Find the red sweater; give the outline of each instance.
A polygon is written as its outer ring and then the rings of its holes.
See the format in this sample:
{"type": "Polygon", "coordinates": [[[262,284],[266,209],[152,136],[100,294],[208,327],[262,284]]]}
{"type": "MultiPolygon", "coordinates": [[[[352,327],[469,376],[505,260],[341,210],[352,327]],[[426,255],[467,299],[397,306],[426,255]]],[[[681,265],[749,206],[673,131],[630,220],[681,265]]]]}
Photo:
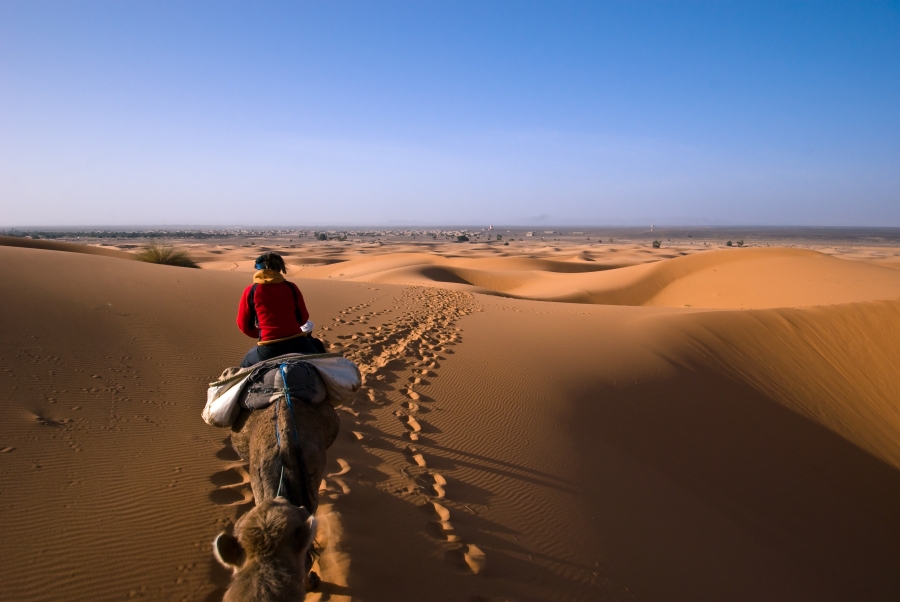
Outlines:
{"type": "Polygon", "coordinates": [[[254,295],[254,304],[259,327],[257,328],[249,303],[249,296],[252,286],[248,286],[244,291],[240,302],[236,321],[239,328],[247,336],[259,338],[261,342],[291,337],[301,332],[301,326],[310,318],[302,295],[296,285],[283,279],[279,282],[257,283],[254,295]],[[296,304],[292,293],[291,288],[296,292],[296,304]],[[301,318],[298,322],[297,313],[301,318]]]}

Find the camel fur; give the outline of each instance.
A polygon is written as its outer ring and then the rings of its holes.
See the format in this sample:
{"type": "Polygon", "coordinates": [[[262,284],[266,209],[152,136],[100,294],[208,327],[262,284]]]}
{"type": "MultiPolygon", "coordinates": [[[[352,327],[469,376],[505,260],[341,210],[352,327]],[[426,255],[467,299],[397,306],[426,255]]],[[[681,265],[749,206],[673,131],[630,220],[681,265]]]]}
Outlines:
{"type": "Polygon", "coordinates": [[[239,519],[232,535],[222,532],[213,543],[214,553],[218,561],[233,571],[233,579],[223,598],[223,602],[303,602],[307,589],[297,576],[306,574],[309,569],[308,550],[315,536],[316,525],[315,518],[304,508],[295,506],[282,496],[260,503],[239,519]]]}
{"type": "MultiPolygon", "coordinates": [[[[310,403],[298,399],[289,405],[282,399],[264,408],[253,411],[243,410],[232,427],[232,445],[243,460],[249,463],[250,484],[257,505],[263,504],[279,497],[296,506],[301,506],[311,514],[316,514],[319,498],[318,489],[324,475],[327,449],[336,439],[340,424],[339,415],[329,403],[310,403]]],[[[310,571],[312,564],[312,553],[307,549],[301,572],[295,573],[294,580],[308,590],[315,589],[319,582],[318,574],[310,571]]]]}
{"type": "Polygon", "coordinates": [[[248,462],[252,491],[257,504],[276,498],[281,484],[281,495],[296,505],[305,507],[314,515],[318,506],[318,489],[324,475],[327,449],[336,439],[340,425],[340,418],[329,403],[308,403],[297,400],[292,403],[293,412],[289,413],[287,404],[282,400],[262,409],[254,411],[242,411],[232,427],[232,445],[243,460],[248,462]],[[276,421],[279,433],[276,438],[276,421]]]}

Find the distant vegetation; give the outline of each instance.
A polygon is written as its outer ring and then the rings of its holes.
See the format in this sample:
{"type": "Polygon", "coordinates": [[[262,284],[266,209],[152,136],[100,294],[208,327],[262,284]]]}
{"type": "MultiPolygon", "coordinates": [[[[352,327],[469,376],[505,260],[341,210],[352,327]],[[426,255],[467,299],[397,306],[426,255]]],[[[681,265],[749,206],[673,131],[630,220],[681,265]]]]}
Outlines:
{"type": "Polygon", "coordinates": [[[653,248],[657,248],[657,249],[661,247],[661,241],[657,240],[654,240],[652,243],[653,248]]]}
{"type": "Polygon", "coordinates": [[[174,249],[173,247],[166,245],[149,244],[136,254],[138,259],[145,262],[183,267],[200,268],[189,256],[186,252],[174,249]]]}
{"type": "Polygon", "coordinates": [[[458,235],[457,238],[457,242],[467,242],[470,240],[468,236],[464,235],[458,235]]]}
{"type": "Polygon", "coordinates": [[[187,238],[202,239],[221,238],[233,236],[231,232],[219,231],[215,232],[192,230],[129,231],[99,230],[67,230],[55,231],[11,229],[7,231],[1,231],[0,235],[16,237],[25,237],[35,239],[51,239],[96,238],[110,239],[159,238],[187,238]]]}

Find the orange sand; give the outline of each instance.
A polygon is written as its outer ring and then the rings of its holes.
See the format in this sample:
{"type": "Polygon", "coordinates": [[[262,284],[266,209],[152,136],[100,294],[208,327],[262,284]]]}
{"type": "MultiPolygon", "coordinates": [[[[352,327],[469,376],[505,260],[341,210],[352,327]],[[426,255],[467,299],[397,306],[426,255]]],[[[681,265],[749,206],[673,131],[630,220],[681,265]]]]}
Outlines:
{"type": "MultiPolygon", "coordinates": [[[[900,594],[900,471],[900,269],[871,254],[767,248],[650,250],[636,246],[520,249],[448,244],[427,249],[367,245],[286,249],[321,338],[359,363],[366,383],[354,403],[342,409],[342,432],[331,452],[320,517],[322,589],[309,600],[896,600],[900,594]]],[[[247,474],[227,443],[228,431],[206,426],[200,418],[207,383],[252,345],[232,324],[238,299],[259,248],[195,245],[201,271],[35,247],[0,246],[5,308],[1,315],[0,526],[7,552],[0,566],[0,600],[216,600],[229,577],[212,560],[209,542],[248,506],[247,474]]]]}

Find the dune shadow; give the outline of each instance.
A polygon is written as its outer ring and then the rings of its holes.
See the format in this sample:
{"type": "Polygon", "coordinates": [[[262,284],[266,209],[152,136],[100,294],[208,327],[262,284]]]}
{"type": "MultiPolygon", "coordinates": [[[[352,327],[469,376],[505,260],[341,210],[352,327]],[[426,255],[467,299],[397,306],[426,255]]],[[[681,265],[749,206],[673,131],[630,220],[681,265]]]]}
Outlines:
{"type": "Polygon", "coordinates": [[[632,591],[640,598],[656,600],[895,600],[900,598],[900,576],[895,563],[900,553],[900,473],[824,427],[790,411],[747,386],[708,372],[683,372],[674,379],[617,391],[593,387],[578,397],[577,419],[570,428],[581,457],[586,502],[603,525],[606,542],[620,560],[632,591]]]}
{"type": "Polygon", "coordinates": [[[460,284],[471,285],[471,283],[459,276],[451,270],[437,266],[428,266],[420,269],[421,274],[431,280],[437,282],[453,283],[460,284]]]}

